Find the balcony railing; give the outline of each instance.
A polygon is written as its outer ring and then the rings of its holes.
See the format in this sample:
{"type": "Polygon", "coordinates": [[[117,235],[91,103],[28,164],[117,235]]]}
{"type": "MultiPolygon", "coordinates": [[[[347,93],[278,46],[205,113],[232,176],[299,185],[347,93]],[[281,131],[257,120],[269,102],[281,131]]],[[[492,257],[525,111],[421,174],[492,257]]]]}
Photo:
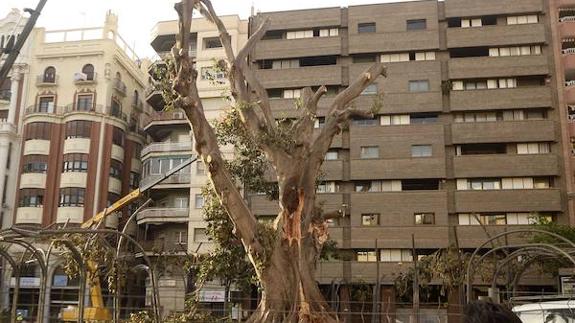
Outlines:
{"type": "MultiPolygon", "coordinates": [[[[187,173],[177,173],[172,175],[165,180],[160,183],[159,186],[163,185],[176,184],[190,184],[191,176],[191,174],[187,173]]],[[[142,179],[140,183],[140,187],[145,187],[149,185],[150,183],[155,181],[159,179],[165,175],[149,175],[142,179]]]]}
{"type": "Polygon", "coordinates": [[[563,49],[562,52],[564,54],[575,54],[575,48],[566,48],[568,49],[563,49]]]}
{"type": "Polygon", "coordinates": [[[71,104],[66,106],[54,106],[42,107],[38,105],[33,105],[26,108],[26,115],[37,114],[45,114],[58,115],[62,115],[75,112],[98,113],[104,113],[104,107],[101,105],[94,105],[88,109],[84,109],[71,104]]]}
{"type": "Polygon", "coordinates": [[[127,88],[125,83],[119,79],[114,79],[113,82],[113,88],[121,94],[125,96],[127,92],[127,88]]]}
{"type": "Polygon", "coordinates": [[[152,122],[161,121],[184,120],[186,120],[186,117],[183,111],[161,111],[163,112],[159,112],[153,113],[145,117],[144,121],[144,125],[146,125],[146,126],[152,122]]]}
{"type": "Polygon", "coordinates": [[[143,110],[143,101],[141,99],[137,98],[133,98],[132,101],[132,106],[133,108],[138,110],[141,111],[143,110]]]}
{"type": "Polygon", "coordinates": [[[11,95],[11,91],[9,90],[0,90],[0,100],[10,101],[11,95]]]}
{"type": "Polygon", "coordinates": [[[84,84],[97,83],[97,73],[92,73],[92,75],[88,75],[83,73],[75,73],[74,76],[74,83],[77,84],[84,84]]]}
{"type": "Polygon", "coordinates": [[[167,207],[163,208],[151,208],[142,210],[138,215],[136,220],[141,221],[147,219],[153,220],[154,222],[163,221],[161,220],[168,222],[172,219],[177,218],[187,218],[189,215],[189,208],[174,208],[167,207]]]}
{"type": "Polygon", "coordinates": [[[189,151],[193,150],[192,141],[188,142],[168,143],[154,143],[147,146],[142,149],[142,157],[152,152],[174,152],[189,151]]]}
{"type": "Polygon", "coordinates": [[[566,87],[574,86],[575,84],[575,80],[568,80],[570,81],[566,81],[565,84],[566,87]]]}
{"type": "Polygon", "coordinates": [[[575,16],[564,16],[566,17],[562,17],[558,20],[561,22],[575,22],[575,16]]]}
{"type": "Polygon", "coordinates": [[[51,77],[47,77],[44,75],[38,75],[36,79],[36,85],[39,86],[56,86],[58,83],[59,79],[59,75],[54,76],[53,78],[51,77]]]}
{"type": "Polygon", "coordinates": [[[127,115],[120,110],[116,109],[114,109],[110,106],[109,105],[106,109],[108,115],[118,118],[126,122],[128,121],[127,115]]]}
{"type": "Polygon", "coordinates": [[[152,86],[147,87],[145,91],[145,95],[147,99],[148,97],[156,92],[160,92],[156,87],[152,85],[152,86]]]}
{"type": "Polygon", "coordinates": [[[91,112],[104,113],[104,109],[102,105],[93,105],[89,107],[81,107],[77,105],[72,104],[65,106],[63,113],[82,112],[91,112]]]}

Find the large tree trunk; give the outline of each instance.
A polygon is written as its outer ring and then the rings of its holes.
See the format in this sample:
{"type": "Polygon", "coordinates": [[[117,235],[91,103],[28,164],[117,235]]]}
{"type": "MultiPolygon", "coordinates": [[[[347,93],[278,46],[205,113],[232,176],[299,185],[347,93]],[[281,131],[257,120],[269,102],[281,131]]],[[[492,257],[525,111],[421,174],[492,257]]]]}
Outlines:
{"type": "Polygon", "coordinates": [[[268,265],[261,275],[261,282],[263,292],[259,307],[247,322],[333,322],[337,321],[321,293],[315,280],[315,270],[316,248],[310,237],[303,240],[301,247],[284,239],[278,239],[278,246],[275,250],[268,265]]]}

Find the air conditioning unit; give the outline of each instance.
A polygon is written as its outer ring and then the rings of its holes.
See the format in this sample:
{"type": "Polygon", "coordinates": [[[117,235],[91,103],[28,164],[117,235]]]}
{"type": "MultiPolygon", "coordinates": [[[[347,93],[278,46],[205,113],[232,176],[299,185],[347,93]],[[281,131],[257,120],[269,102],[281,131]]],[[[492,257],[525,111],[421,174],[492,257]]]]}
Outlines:
{"type": "Polygon", "coordinates": [[[75,73],[74,76],[74,81],[87,81],[87,74],[83,73],[75,73]]]}
{"type": "Polygon", "coordinates": [[[175,112],[173,112],[173,118],[178,120],[180,119],[184,119],[185,117],[183,112],[179,111],[175,112]]]}

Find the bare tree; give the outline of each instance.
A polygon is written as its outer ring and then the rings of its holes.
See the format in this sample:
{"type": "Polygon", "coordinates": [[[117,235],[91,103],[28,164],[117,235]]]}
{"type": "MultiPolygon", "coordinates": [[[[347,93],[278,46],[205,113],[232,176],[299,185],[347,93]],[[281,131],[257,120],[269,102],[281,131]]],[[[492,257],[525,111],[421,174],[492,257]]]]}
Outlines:
{"type": "Polygon", "coordinates": [[[327,238],[326,217],[315,207],[316,195],[316,178],[333,138],[352,117],[373,117],[373,111],[354,108],[350,103],[381,75],[386,75],[383,64],[374,64],[347,88],[337,95],[330,106],[325,125],[320,132],[314,132],[314,124],[320,99],[328,90],[322,85],[315,93],[310,87],[302,89],[301,116],[289,126],[291,138],[282,137],[286,126],[275,121],[268,94],[248,64],[248,55],[266,32],[269,25],[268,19],[256,28],[244,47],[236,54],[233,49],[230,36],[223,23],[216,14],[210,0],[184,0],[174,6],[179,16],[179,33],[176,44],[172,50],[175,66],[173,89],[177,96],[173,106],[182,109],[191,123],[196,143],[195,149],[207,166],[210,180],[235,227],[235,234],[240,238],[261,283],[263,294],[257,311],[250,317],[250,322],[335,322],[336,318],[330,311],[314,279],[317,262],[323,245],[327,238]],[[231,95],[239,112],[242,125],[264,153],[277,174],[280,211],[273,226],[272,234],[264,233],[242,196],[240,191],[226,167],[213,129],[206,118],[196,83],[198,75],[193,60],[189,55],[192,16],[194,9],[216,26],[227,58],[219,62],[219,67],[225,71],[230,84],[231,95]]]}

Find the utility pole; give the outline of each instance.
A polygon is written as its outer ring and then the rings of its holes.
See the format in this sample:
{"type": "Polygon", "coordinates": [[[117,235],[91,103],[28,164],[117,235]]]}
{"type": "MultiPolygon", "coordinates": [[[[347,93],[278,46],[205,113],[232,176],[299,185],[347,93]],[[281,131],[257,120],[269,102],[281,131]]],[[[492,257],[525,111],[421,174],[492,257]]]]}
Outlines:
{"type": "Polygon", "coordinates": [[[413,310],[414,320],[411,322],[419,323],[419,307],[420,303],[419,294],[420,290],[419,289],[418,264],[418,258],[416,253],[415,242],[415,238],[413,233],[412,236],[412,254],[414,270],[413,287],[413,310]]]}
{"type": "MultiPolygon", "coordinates": [[[[7,76],[18,56],[25,42],[28,38],[38,19],[44,6],[48,0],[40,0],[40,1],[35,9],[26,8],[23,10],[31,15],[17,40],[15,44],[12,48],[6,48],[6,53],[8,53],[8,56],[5,62],[0,69],[0,85],[6,80],[7,76]]],[[[11,36],[16,38],[16,35],[11,36]]]]}

